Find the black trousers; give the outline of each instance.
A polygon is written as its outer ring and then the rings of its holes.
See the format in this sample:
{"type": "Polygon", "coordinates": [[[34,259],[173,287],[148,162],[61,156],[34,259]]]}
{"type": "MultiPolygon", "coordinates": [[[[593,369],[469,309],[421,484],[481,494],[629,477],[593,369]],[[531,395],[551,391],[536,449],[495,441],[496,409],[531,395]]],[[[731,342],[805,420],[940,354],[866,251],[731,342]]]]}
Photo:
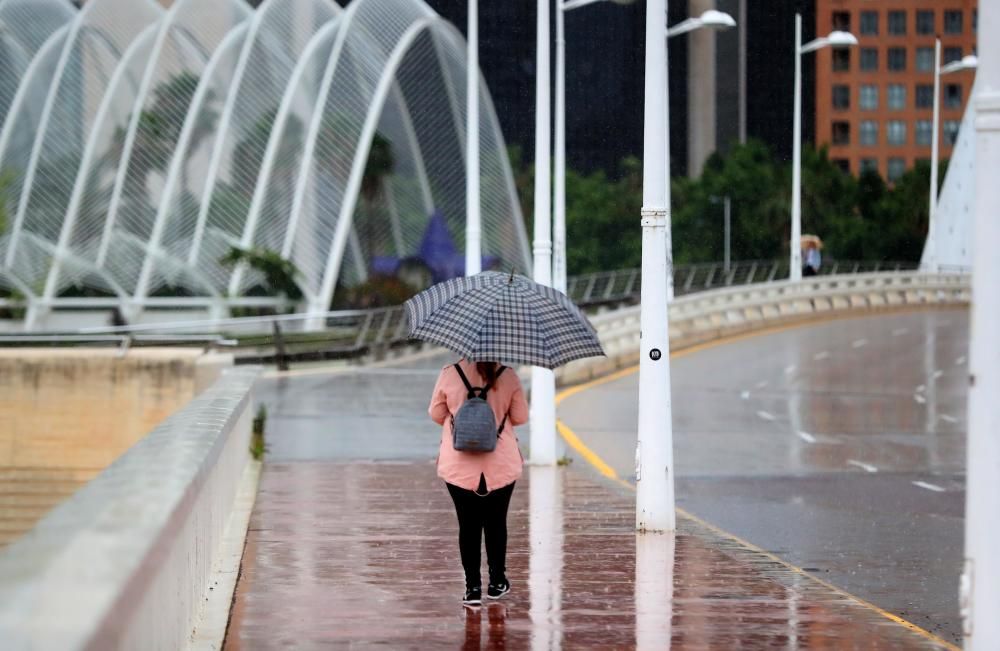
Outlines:
{"type": "Polygon", "coordinates": [[[481,547],[484,531],[490,582],[497,582],[505,578],[505,563],[507,536],[506,516],[514,487],[513,483],[484,495],[450,484],[446,484],[455,505],[459,526],[459,544],[461,559],[466,579],[466,588],[481,587],[480,567],[481,561],[481,547]]]}

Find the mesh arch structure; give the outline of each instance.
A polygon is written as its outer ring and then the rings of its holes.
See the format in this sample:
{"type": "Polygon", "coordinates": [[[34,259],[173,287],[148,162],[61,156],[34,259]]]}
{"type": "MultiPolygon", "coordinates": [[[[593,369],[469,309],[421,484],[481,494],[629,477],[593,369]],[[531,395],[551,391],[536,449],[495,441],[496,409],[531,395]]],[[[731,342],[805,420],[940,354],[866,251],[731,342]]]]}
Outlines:
{"type": "MultiPolygon", "coordinates": [[[[278,300],[262,291],[260,274],[244,266],[225,266],[220,260],[232,247],[269,249],[295,264],[305,309],[318,315],[328,310],[337,288],[355,286],[403,259],[418,258],[430,227],[445,230],[464,261],[465,205],[465,44],[458,31],[419,0],[355,0],[343,8],[329,0],[267,0],[254,10],[242,0],[178,0],[166,9],[150,0],[91,0],[78,11],[65,0],[0,0],[0,238],[0,299],[25,301],[25,329],[32,329],[52,308],[115,307],[135,319],[154,309],[206,309],[219,316],[233,306],[272,306],[278,300]]],[[[480,77],[482,252],[505,267],[524,271],[530,267],[528,243],[504,143],[488,91],[480,77]]]]}

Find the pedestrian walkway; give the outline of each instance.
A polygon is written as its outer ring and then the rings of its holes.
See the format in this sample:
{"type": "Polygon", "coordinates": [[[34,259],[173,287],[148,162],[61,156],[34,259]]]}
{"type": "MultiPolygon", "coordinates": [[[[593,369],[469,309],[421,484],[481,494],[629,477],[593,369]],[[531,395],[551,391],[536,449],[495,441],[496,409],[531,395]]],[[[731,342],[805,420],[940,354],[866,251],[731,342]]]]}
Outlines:
{"type": "Polygon", "coordinates": [[[430,462],[392,463],[305,461],[266,464],[252,518],[226,644],[227,649],[313,648],[462,649],[564,649],[591,648],[690,649],[853,648],[876,649],[936,649],[949,647],[777,560],[691,518],[680,518],[676,536],[634,534],[634,496],[577,468],[528,467],[514,492],[509,523],[508,573],[514,589],[504,600],[473,610],[460,606],[463,578],[458,557],[457,524],[450,500],[430,462]]]}

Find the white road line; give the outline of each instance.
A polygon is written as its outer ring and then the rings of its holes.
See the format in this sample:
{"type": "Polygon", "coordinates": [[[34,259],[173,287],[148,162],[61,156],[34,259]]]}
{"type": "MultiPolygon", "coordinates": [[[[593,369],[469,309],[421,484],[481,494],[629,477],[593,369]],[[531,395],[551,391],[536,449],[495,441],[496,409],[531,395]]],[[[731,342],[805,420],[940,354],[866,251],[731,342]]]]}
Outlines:
{"type": "Polygon", "coordinates": [[[749,400],[750,396],[750,391],[748,390],[743,390],[740,395],[741,399],[745,400],[749,400]]]}
{"type": "Polygon", "coordinates": [[[796,365],[792,364],[785,367],[784,372],[786,375],[790,375],[795,372],[797,368],[796,365]]]}
{"type": "Polygon", "coordinates": [[[926,403],[926,399],[923,395],[919,394],[914,394],[913,398],[916,402],[920,404],[924,404],[926,403]]]}
{"type": "Polygon", "coordinates": [[[962,356],[959,357],[955,359],[955,365],[961,365],[965,363],[966,361],[966,357],[962,356]]]}
{"type": "Polygon", "coordinates": [[[830,353],[827,351],[822,351],[815,354],[813,357],[814,360],[819,361],[830,357],[830,353]]]}
{"type": "Polygon", "coordinates": [[[775,421],[775,416],[770,413],[766,411],[757,411],[757,415],[762,419],[769,421],[775,421]]]}
{"type": "Polygon", "coordinates": [[[922,384],[916,387],[915,390],[916,393],[921,393],[925,392],[926,388],[926,386],[922,384]]]}
{"type": "Polygon", "coordinates": [[[939,418],[944,421],[948,422],[949,423],[957,423],[958,421],[959,420],[955,417],[950,415],[945,414],[941,414],[939,418]]]}
{"type": "Polygon", "coordinates": [[[877,467],[857,460],[850,459],[846,461],[848,465],[852,465],[861,468],[867,472],[874,473],[878,471],[877,467]]]}
{"type": "Polygon", "coordinates": [[[897,328],[899,329],[894,329],[892,332],[892,336],[901,336],[906,334],[910,331],[909,330],[908,328],[897,328]]]}
{"type": "Polygon", "coordinates": [[[938,379],[944,375],[944,372],[941,370],[935,370],[931,377],[934,379],[938,379]]]}
{"type": "Polygon", "coordinates": [[[754,386],[759,389],[760,389],[764,388],[768,386],[769,382],[765,380],[759,382],[754,386]]]}
{"type": "Polygon", "coordinates": [[[798,431],[797,435],[804,441],[811,444],[816,442],[816,437],[809,433],[804,431],[798,431]]]}
{"type": "Polygon", "coordinates": [[[856,340],[852,343],[852,347],[856,349],[866,346],[868,343],[867,339],[863,338],[856,340]]]}
{"type": "Polygon", "coordinates": [[[915,481],[911,484],[934,492],[945,492],[944,488],[937,485],[921,481],[915,481]]]}

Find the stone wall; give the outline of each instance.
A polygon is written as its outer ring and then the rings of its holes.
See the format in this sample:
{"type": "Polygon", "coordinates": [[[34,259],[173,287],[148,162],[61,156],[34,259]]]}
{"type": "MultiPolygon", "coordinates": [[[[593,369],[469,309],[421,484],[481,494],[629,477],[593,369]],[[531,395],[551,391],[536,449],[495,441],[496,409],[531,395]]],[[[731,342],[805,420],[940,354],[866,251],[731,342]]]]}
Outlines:
{"type": "Polygon", "coordinates": [[[102,348],[13,348],[0,350],[0,546],[24,532],[52,507],[96,475],[162,421],[215,381],[222,368],[233,365],[231,354],[205,353],[196,349],[134,349],[122,355],[118,349],[102,348]]]}

